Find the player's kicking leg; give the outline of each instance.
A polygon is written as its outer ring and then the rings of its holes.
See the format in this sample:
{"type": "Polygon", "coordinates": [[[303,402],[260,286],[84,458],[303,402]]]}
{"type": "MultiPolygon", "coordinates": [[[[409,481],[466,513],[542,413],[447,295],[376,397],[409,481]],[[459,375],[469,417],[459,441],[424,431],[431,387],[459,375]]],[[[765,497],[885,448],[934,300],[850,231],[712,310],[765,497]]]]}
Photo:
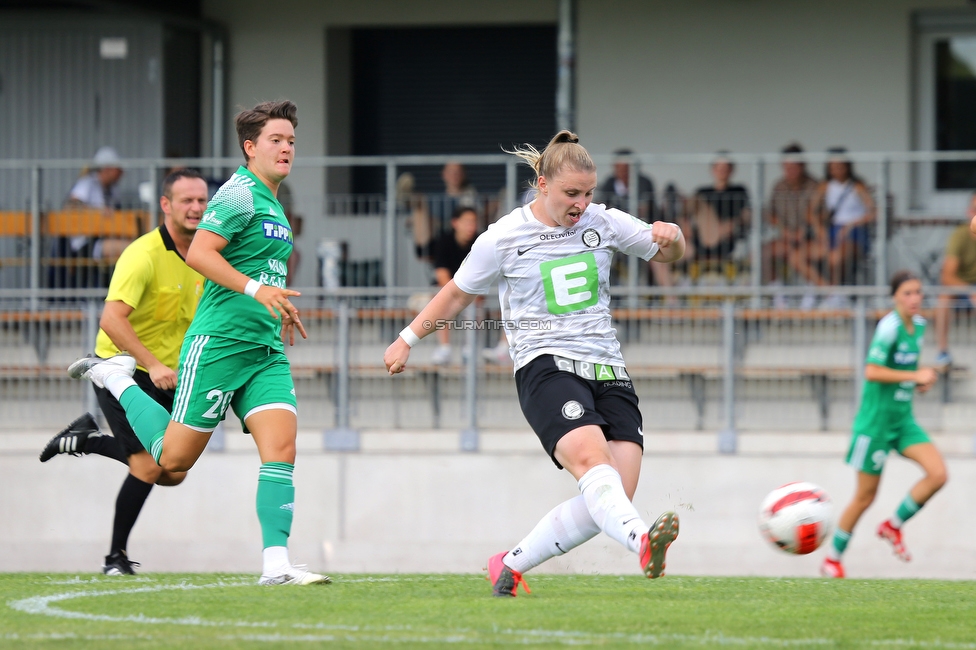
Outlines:
{"type": "Polygon", "coordinates": [[[93,454],[104,456],[126,464],[126,458],[125,449],[114,436],[105,433],[101,431],[94,417],[88,412],[73,421],[66,427],[48,441],[39,456],[40,462],[46,462],[57,455],[79,456],[93,454]]]}

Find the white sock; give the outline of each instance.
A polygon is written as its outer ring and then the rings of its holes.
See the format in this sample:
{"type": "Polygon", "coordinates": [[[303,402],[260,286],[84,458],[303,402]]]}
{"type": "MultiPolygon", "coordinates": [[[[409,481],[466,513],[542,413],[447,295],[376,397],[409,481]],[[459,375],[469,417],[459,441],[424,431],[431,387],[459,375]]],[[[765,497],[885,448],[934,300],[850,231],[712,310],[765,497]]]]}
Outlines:
{"type": "Polygon", "coordinates": [[[130,387],[137,385],[132,377],[122,372],[108,375],[103,380],[104,387],[111,392],[114,397],[119,400],[123,392],[130,387]]]}
{"type": "Polygon", "coordinates": [[[580,495],[558,505],[545,516],[521,542],[503,558],[504,564],[518,572],[523,573],[541,564],[549,559],[563,554],[596,536],[601,531],[588,511],[584,497],[580,495]]]}
{"type": "Polygon", "coordinates": [[[603,532],[635,553],[639,551],[640,537],[649,530],[647,524],[642,521],[638,513],[626,495],[619,473],[609,465],[603,464],[594,467],[583,475],[577,484],[585,500],[590,515],[603,532]]]}
{"type": "Polygon", "coordinates": [[[278,575],[290,569],[291,565],[289,560],[287,547],[283,546],[266,547],[263,551],[263,575],[278,575]]]}

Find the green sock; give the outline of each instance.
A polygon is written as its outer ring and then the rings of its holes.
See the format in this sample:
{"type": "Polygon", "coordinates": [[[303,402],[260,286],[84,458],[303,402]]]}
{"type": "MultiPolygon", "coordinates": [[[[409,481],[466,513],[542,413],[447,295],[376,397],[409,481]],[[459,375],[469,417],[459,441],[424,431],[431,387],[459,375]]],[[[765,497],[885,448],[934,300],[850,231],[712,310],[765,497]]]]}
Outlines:
{"type": "Polygon", "coordinates": [[[119,401],[126,413],[126,417],[136,435],[144,447],[158,463],[161,455],[163,438],[170,419],[170,413],[137,386],[131,386],[121,394],[119,401]]]}
{"type": "Polygon", "coordinates": [[[292,480],[294,464],[279,462],[269,462],[262,465],[259,473],[257,495],[257,514],[262,530],[264,548],[276,546],[286,547],[293,517],[295,491],[292,480]]]}
{"type": "Polygon", "coordinates": [[[914,501],[909,493],[897,508],[894,516],[890,520],[891,525],[899,529],[904,523],[918,512],[922,506],[914,501]]]}
{"type": "Polygon", "coordinates": [[[835,561],[839,561],[842,555],[845,551],[851,537],[851,532],[844,531],[839,528],[837,528],[834,533],[831,546],[828,548],[827,555],[828,558],[835,561]]]}

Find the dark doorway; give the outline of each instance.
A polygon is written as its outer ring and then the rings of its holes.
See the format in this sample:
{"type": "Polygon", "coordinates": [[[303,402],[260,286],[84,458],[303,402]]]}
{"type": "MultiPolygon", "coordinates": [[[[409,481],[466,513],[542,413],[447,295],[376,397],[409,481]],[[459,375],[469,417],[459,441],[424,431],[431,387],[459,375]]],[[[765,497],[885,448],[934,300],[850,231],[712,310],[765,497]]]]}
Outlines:
{"type": "MultiPolygon", "coordinates": [[[[499,153],[501,148],[527,142],[542,147],[554,133],[557,66],[556,26],[542,26],[358,29],[352,31],[352,154],[363,155],[499,153]]],[[[480,191],[494,191],[504,185],[504,167],[469,167],[468,178],[480,191]]],[[[359,193],[383,192],[385,185],[383,169],[358,168],[353,177],[353,191],[359,193]]],[[[439,168],[423,167],[407,169],[415,175],[417,191],[437,192],[443,190],[439,168]]]]}

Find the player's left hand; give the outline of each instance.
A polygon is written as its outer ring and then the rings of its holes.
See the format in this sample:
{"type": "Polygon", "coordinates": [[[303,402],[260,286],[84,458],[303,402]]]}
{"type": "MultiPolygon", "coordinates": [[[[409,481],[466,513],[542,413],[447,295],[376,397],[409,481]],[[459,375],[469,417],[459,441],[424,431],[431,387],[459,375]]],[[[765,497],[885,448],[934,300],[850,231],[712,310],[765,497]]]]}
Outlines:
{"type": "Polygon", "coordinates": [[[282,317],[282,324],[281,337],[282,341],[290,346],[294,346],[295,342],[295,329],[297,328],[302,336],[302,337],[307,339],[307,336],[303,326],[300,320],[294,320],[291,315],[286,313],[282,317]]]}
{"type": "Polygon", "coordinates": [[[300,292],[289,289],[283,289],[270,285],[260,285],[253,298],[266,307],[274,319],[279,318],[279,314],[289,316],[295,327],[297,327],[303,338],[308,338],[300,319],[297,308],[290,302],[289,297],[300,296],[300,292]]]}

